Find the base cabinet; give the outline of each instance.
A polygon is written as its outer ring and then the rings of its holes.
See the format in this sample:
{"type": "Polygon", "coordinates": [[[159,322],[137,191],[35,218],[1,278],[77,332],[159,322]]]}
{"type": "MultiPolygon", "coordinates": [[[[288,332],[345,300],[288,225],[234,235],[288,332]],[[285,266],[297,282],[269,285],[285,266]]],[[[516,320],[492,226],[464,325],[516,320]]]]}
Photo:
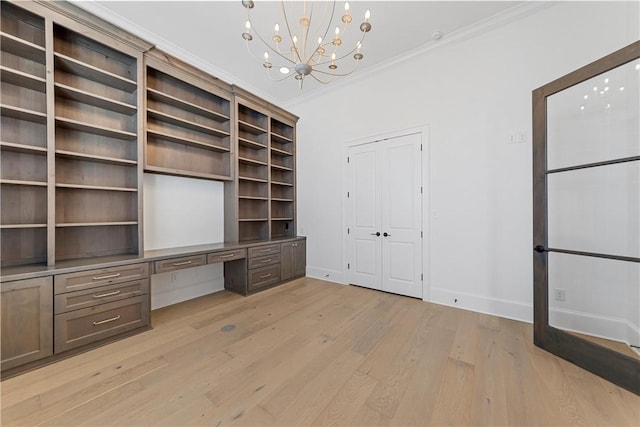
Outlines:
{"type": "Polygon", "coordinates": [[[289,242],[281,244],[281,280],[288,280],[296,277],[300,277],[306,275],[306,243],[303,239],[299,241],[289,242]]]}
{"type": "Polygon", "coordinates": [[[306,276],[306,241],[304,237],[299,237],[282,243],[260,244],[248,247],[246,251],[246,258],[236,260],[232,262],[225,262],[225,289],[246,296],[278,285],[294,278],[306,276]]]}
{"type": "Polygon", "coordinates": [[[55,307],[54,326],[55,338],[54,349],[57,354],[140,328],[148,326],[150,322],[149,263],[141,263],[126,266],[105,268],[65,274],[55,275],[55,307]]]}
{"type": "Polygon", "coordinates": [[[0,369],[3,371],[50,356],[53,352],[53,335],[52,331],[53,315],[53,286],[51,277],[40,278],[3,283],[0,295],[1,307],[1,360],[0,369]]]}

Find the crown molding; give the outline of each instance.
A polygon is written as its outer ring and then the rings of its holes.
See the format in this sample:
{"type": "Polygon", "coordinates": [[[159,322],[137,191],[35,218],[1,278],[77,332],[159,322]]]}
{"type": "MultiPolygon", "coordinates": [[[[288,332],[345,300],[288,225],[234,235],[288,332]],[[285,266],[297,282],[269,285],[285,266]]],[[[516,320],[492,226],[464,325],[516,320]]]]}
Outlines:
{"type": "Polygon", "coordinates": [[[316,96],[328,94],[339,90],[353,83],[353,78],[366,78],[373,75],[419,56],[424,55],[434,50],[441,49],[488,32],[529,16],[556,5],[558,1],[525,1],[527,2],[512,7],[487,18],[445,35],[441,40],[431,41],[419,47],[352,74],[350,77],[334,82],[327,86],[314,89],[284,103],[284,107],[290,110],[316,96]]]}

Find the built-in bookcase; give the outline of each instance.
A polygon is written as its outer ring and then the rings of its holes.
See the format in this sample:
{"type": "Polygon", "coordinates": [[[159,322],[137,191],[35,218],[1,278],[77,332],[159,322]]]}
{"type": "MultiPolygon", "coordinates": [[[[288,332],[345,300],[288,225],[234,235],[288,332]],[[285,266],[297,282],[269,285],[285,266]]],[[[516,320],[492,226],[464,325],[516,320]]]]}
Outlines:
{"type": "Polygon", "coordinates": [[[1,266],[47,263],[47,226],[48,222],[47,201],[48,172],[47,155],[47,117],[45,23],[43,18],[36,16],[13,5],[3,2],[1,10],[0,45],[1,50],[0,67],[1,93],[0,172],[1,246],[1,266]]]}
{"type": "Polygon", "coordinates": [[[216,93],[205,81],[178,68],[154,59],[150,54],[147,58],[146,77],[146,155],[145,170],[151,172],[216,180],[232,180],[231,120],[229,99],[216,93]]]}
{"type": "Polygon", "coordinates": [[[138,254],[139,201],[138,158],[138,90],[137,59],[62,26],[54,25],[55,97],[55,238],[55,257],[60,260],[120,254],[138,254]]]}
{"type": "Polygon", "coordinates": [[[241,242],[274,238],[295,236],[295,118],[287,119],[276,118],[269,105],[242,98],[236,96],[237,138],[237,154],[236,158],[237,182],[228,184],[225,189],[225,239],[231,241],[237,240],[241,242]]]}
{"type": "Polygon", "coordinates": [[[124,43],[113,27],[97,31],[84,23],[96,19],[72,5],[65,3],[3,2],[2,9],[0,78],[2,87],[1,106],[2,131],[0,140],[1,228],[2,235],[1,266],[54,263],[61,260],[124,254],[137,254],[141,252],[140,196],[142,170],[139,161],[141,151],[139,141],[142,124],[138,111],[142,99],[138,89],[142,54],[147,45],[128,35],[124,43]]]}
{"type": "Polygon", "coordinates": [[[294,127],[272,117],[270,132],[270,175],[271,195],[270,199],[271,207],[271,238],[295,236],[294,222],[295,214],[295,188],[294,127]]]}
{"type": "Polygon", "coordinates": [[[269,163],[268,134],[269,116],[240,102],[237,105],[238,143],[237,169],[238,175],[238,240],[243,241],[269,239],[269,163]]]}

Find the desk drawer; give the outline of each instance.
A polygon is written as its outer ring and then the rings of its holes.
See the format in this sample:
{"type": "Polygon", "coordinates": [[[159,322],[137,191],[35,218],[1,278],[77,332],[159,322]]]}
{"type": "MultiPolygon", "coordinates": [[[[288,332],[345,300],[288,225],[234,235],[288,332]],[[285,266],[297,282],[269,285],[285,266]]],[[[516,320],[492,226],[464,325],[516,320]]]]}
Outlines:
{"type": "Polygon", "coordinates": [[[132,330],[149,324],[149,295],[140,296],[61,314],[54,316],[55,335],[54,352],[58,353],[132,330]]]}
{"type": "Polygon", "coordinates": [[[249,259],[256,257],[259,257],[276,253],[280,253],[280,244],[275,244],[273,245],[265,245],[252,247],[248,248],[248,255],[249,259]]]}
{"type": "Polygon", "coordinates": [[[146,278],[135,281],[118,284],[99,287],[61,294],[56,295],[54,301],[54,312],[58,314],[94,306],[124,299],[149,293],[149,279],[146,278]]]}
{"type": "Polygon", "coordinates": [[[251,292],[257,290],[261,288],[266,287],[279,282],[280,280],[280,264],[270,266],[251,270],[249,270],[248,291],[251,292]]]}
{"type": "Polygon", "coordinates": [[[237,259],[241,259],[246,257],[246,249],[238,249],[236,250],[229,251],[210,253],[207,256],[207,263],[215,263],[229,261],[237,259]]]}
{"type": "Polygon", "coordinates": [[[155,262],[155,273],[161,273],[204,265],[206,264],[206,257],[205,253],[200,255],[176,258],[169,259],[155,262]]]}
{"type": "Polygon", "coordinates": [[[84,271],[80,272],[56,275],[54,279],[54,288],[55,294],[59,294],[113,284],[145,278],[149,276],[149,263],[138,264],[84,271]]]}
{"type": "Polygon", "coordinates": [[[254,258],[250,258],[248,262],[248,268],[251,269],[262,267],[274,264],[280,264],[280,253],[259,257],[254,258]]]}

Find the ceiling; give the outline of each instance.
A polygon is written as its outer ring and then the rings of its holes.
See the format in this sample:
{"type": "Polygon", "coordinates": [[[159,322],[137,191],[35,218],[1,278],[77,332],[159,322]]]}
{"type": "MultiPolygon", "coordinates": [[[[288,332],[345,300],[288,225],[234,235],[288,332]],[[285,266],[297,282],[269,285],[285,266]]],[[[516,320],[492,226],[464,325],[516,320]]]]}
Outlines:
{"type": "MultiPolygon", "coordinates": [[[[162,49],[230,83],[234,83],[271,101],[283,105],[308,94],[332,86],[319,84],[307,77],[301,91],[293,78],[278,82],[270,80],[263,66],[248,54],[245,42],[241,36],[248,13],[239,0],[233,1],[74,1],[75,4],[139,36],[162,49]]],[[[364,70],[373,68],[430,44],[441,43],[448,38],[474,27],[509,9],[522,5],[522,1],[352,1],[350,3],[353,22],[349,31],[354,35],[359,33],[358,27],[367,9],[371,11],[372,30],[366,37],[363,49],[364,57],[355,73],[342,79],[352,79],[364,70]],[[432,35],[436,30],[442,34],[442,39],[436,42],[432,35]]],[[[254,28],[269,37],[277,20],[279,2],[257,1],[252,13],[254,28]]],[[[336,7],[340,14],[344,9],[342,1],[336,7]]],[[[255,38],[251,43],[257,45],[261,42],[255,38]]],[[[256,49],[259,56],[266,49],[256,49]]],[[[276,69],[273,77],[281,77],[276,69]]]]}

